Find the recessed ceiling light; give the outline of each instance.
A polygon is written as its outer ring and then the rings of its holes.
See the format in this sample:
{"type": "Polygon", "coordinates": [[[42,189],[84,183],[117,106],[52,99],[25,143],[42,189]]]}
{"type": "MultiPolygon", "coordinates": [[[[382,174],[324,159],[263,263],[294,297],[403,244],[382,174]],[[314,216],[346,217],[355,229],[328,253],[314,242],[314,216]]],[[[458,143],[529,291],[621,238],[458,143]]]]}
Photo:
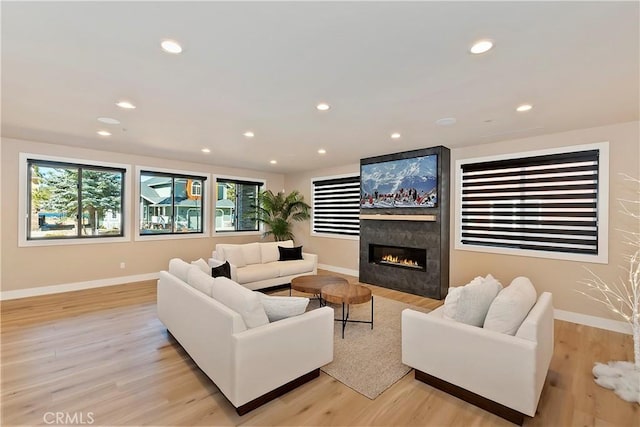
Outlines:
{"type": "Polygon", "coordinates": [[[113,135],[109,132],[105,130],[101,130],[97,131],[97,134],[101,136],[109,136],[113,135]]]}
{"type": "Polygon", "coordinates": [[[456,118],[452,117],[449,117],[445,118],[437,119],[435,123],[440,126],[450,126],[456,123],[456,118]]]}
{"type": "Polygon", "coordinates": [[[117,101],[116,105],[124,109],[134,109],[137,107],[128,101],[123,100],[118,102],[117,101]]]}
{"type": "Polygon", "coordinates": [[[530,110],[534,107],[532,105],[528,104],[522,104],[516,108],[516,111],[521,112],[525,112],[530,110]]]}
{"type": "Polygon", "coordinates": [[[169,53],[176,54],[178,54],[182,52],[182,48],[180,44],[173,40],[164,40],[161,42],[161,46],[163,50],[169,53]]]}
{"type": "Polygon", "coordinates": [[[325,103],[320,103],[315,107],[319,110],[322,111],[326,111],[330,109],[331,108],[329,104],[325,103]]]}
{"type": "Polygon", "coordinates": [[[203,148],[200,150],[204,153],[209,153],[212,151],[208,148],[203,148]]]}
{"type": "Polygon", "coordinates": [[[271,159],[270,164],[277,164],[277,161],[276,160],[272,160],[271,159]]]}
{"type": "Polygon", "coordinates": [[[475,42],[470,49],[471,54],[479,54],[484,53],[491,49],[493,46],[493,42],[490,40],[480,40],[476,42],[475,42]]]}
{"type": "Polygon", "coordinates": [[[120,121],[116,119],[108,117],[98,117],[97,120],[102,123],[116,125],[120,124],[120,121]]]}
{"type": "Polygon", "coordinates": [[[399,139],[401,136],[401,134],[397,132],[395,132],[390,135],[392,139],[399,139]]]}
{"type": "Polygon", "coordinates": [[[250,131],[247,131],[243,133],[244,136],[248,138],[253,138],[255,136],[254,132],[250,131]]]}
{"type": "Polygon", "coordinates": [[[322,148],[320,150],[319,148],[317,152],[320,154],[326,154],[326,150],[322,148]]]}

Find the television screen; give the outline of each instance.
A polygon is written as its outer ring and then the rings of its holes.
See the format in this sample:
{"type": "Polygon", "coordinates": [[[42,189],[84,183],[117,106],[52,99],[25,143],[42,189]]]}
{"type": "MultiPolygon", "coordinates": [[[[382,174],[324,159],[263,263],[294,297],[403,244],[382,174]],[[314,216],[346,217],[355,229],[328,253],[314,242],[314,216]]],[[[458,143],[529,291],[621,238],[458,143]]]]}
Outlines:
{"type": "Polygon", "coordinates": [[[435,207],[437,203],[437,155],[428,155],[424,156],[361,165],[361,208],[426,208],[435,207]]]}

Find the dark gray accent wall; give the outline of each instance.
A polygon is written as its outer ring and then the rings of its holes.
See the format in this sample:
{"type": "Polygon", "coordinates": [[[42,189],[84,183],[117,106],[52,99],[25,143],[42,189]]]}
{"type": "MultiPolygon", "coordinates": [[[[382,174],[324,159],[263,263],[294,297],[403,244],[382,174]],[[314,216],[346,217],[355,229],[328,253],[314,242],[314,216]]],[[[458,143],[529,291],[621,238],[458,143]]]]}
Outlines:
{"type": "Polygon", "coordinates": [[[446,298],[449,284],[450,174],[450,151],[445,146],[436,147],[370,158],[361,160],[361,164],[372,163],[434,154],[438,154],[438,202],[435,208],[361,209],[361,214],[418,215],[435,215],[435,221],[375,220],[360,220],[360,238],[359,281],[436,299],[446,298]],[[425,272],[385,265],[369,263],[369,244],[423,248],[427,249],[427,267],[425,272]]]}

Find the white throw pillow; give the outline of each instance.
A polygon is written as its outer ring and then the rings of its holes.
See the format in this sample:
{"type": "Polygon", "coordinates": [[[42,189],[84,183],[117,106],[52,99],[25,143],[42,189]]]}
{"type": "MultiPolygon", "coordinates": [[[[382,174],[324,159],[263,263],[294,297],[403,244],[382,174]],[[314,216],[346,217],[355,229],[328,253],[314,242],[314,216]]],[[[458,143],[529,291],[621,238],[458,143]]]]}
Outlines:
{"type": "Polygon", "coordinates": [[[493,300],[502,288],[502,285],[490,274],[483,278],[478,276],[465,286],[450,289],[449,293],[445,299],[445,307],[443,313],[443,317],[463,323],[475,326],[482,327],[489,308],[493,300]]]}
{"type": "Polygon", "coordinates": [[[192,267],[194,268],[190,268],[187,274],[187,283],[191,286],[208,296],[211,296],[214,283],[214,278],[208,274],[203,272],[197,267],[192,267]]]}
{"type": "Polygon", "coordinates": [[[522,322],[536,302],[537,298],[537,293],[533,285],[529,279],[525,277],[518,277],[513,280],[509,286],[500,291],[490,306],[485,319],[483,328],[511,335],[515,335],[522,322]]]}
{"type": "Polygon", "coordinates": [[[261,250],[260,243],[248,243],[250,244],[245,244],[241,246],[243,253],[246,265],[257,264],[261,264],[261,250]]]}
{"type": "Polygon", "coordinates": [[[260,292],[256,292],[260,298],[269,321],[272,322],[286,318],[299,315],[305,312],[309,302],[309,298],[304,297],[272,296],[266,295],[260,292]]]}
{"type": "Polygon", "coordinates": [[[259,296],[252,291],[229,279],[221,276],[213,279],[214,281],[211,296],[226,306],[241,315],[248,329],[264,325],[270,323],[268,319],[259,296]]]}
{"type": "Polygon", "coordinates": [[[178,258],[172,258],[169,263],[169,273],[175,276],[181,280],[187,283],[187,273],[191,266],[190,264],[178,258]]]}
{"type": "Polygon", "coordinates": [[[229,247],[225,248],[225,258],[229,263],[234,265],[237,267],[245,267],[247,264],[244,256],[244,252],[241,247],[237,246],[233,247],[229,247]]]}
{"type": "Polygon", "coordinates": [[[208,264],[204,259],[200,258],[200,259],[191,262],[191,265],[198,267],[201,271],[209,275],[209,277],[211,273],[211,269],[208,264]]]}

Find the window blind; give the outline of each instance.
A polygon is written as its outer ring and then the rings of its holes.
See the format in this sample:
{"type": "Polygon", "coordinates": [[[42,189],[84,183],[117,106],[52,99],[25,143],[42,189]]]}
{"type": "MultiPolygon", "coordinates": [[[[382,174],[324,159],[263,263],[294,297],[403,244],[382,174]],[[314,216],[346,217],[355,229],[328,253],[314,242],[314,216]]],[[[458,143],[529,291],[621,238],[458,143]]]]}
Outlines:
{"type": "Polygon", "coordinates": [[[313,181],[313,233],[325,233],[341,235],[359,236],[360,176],[355,176],[313,181]]]}
{"type": "Polygon", "coordinates": [[[576,254],[598,254],[598,190],[599,150],[584,151],[466,164],[462,166],[461,244],[479,245],[576,254]]]}

